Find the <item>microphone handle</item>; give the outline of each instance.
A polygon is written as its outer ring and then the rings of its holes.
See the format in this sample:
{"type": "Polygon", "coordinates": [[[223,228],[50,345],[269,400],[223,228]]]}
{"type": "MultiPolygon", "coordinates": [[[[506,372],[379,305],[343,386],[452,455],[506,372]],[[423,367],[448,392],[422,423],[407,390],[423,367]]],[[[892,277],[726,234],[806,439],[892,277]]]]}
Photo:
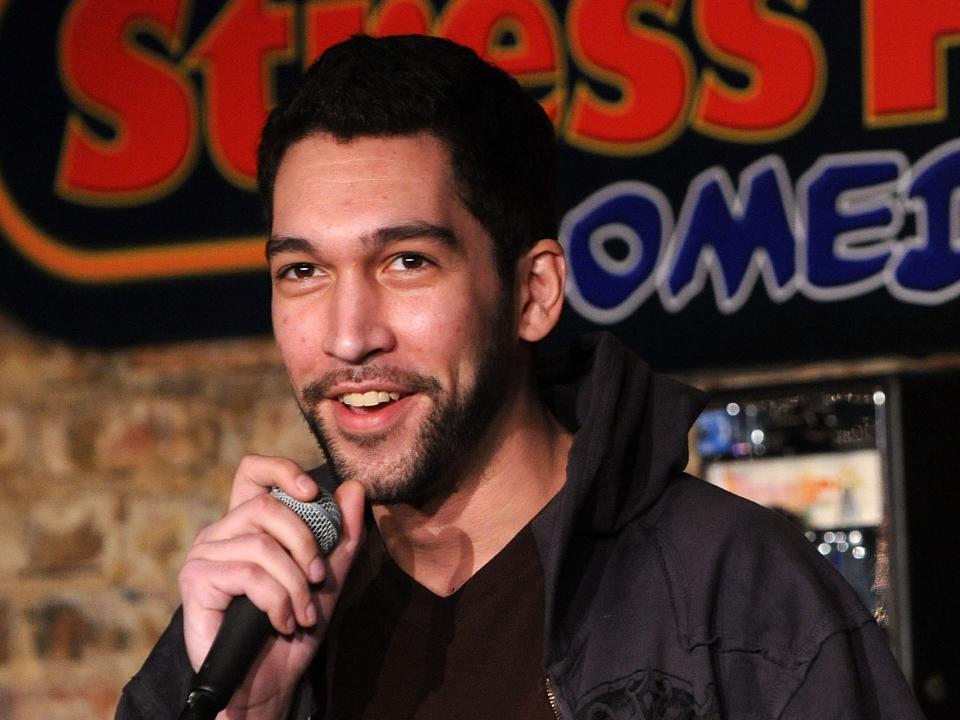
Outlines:
{"type": "MultiPolygon", "coordinates": [[[[229,603],[222,624],[206,657],[194,680],[184,708],[179,720],[212,720],[228,703],[235,690],[241,685],[264,644],[274,631],[268,617],[244,596],[237,596],[229,603]]],[[[339,540],[342,529],[342,517],[332,495],[321,487],[317,498],[311,502],[298,501],[276,487],[270,493],[295,513],[309,527],[322,554],[328,555],[339,540]]]]}
{"type": "Polygon", "coordinates": [[[267,614],[260,610],[245,596],[236,596],[229,604],[220,628],[202,666],[197,673],[180,720],[212,720],[228,703],[235,690],[239,687],[273,629],[267,614]]]}

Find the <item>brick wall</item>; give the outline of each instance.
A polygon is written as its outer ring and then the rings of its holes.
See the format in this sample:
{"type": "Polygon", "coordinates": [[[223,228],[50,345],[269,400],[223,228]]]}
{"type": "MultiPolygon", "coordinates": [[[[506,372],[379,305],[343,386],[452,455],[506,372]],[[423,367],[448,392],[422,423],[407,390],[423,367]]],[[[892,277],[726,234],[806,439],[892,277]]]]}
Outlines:
{"type": "MultiPolygon", "coordinates": [[[[62,720],[111,718],[122,685],[139,668],[178,602],[176,576],[197,529],[222,514],[234,468],[245,452],[285,455],[311,466],[322,458],[298,414],[279,358],[270,338],[195,343],[104,352],[79,349],[29,335],[0,315],[0,636],[0,720],[62,720]]],[[[851,362],[736,373],[728,371],[687,376],[686,380],[712,390],[917,370],[918,360],[851,362]]],[[[921,365],[960,367],[960,356],[921,365]]]]}
{"type": "Polygon", "coordinates": [[[322,458],[298,414],[276,352],[269,338],[148,347],[106,353],[74,348],[31,336],[0,316],[0,702],[0,720],[111,719],[122,684],[137,670],[178,602],[176,575],[197,528],[222,514],[234,467],[245,452],[286,455],[310,465],[322,458]]]}

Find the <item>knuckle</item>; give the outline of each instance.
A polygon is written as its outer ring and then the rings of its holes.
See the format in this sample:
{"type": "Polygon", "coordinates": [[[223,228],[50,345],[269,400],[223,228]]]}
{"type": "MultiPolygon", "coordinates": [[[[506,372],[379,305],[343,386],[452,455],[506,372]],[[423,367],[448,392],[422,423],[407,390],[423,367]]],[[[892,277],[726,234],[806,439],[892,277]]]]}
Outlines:
{"type": "Polygon", "coordinates": [[[238,464],[238,470],[246,470],[250,468],[250,466],[255,465],[262,459],[261,455],[254,453],[248,453],[241,458],[238,464]]]}
{"type": "Polygon", "coordinates": [[[272,514],[276,512],[278,503],[269,493],[260,493],[249,500],[251,509],[260,516],[264,514],[272,514]]]}
{"type": "Polygon", "coordinates": [[[203,544],[207,542],[211,532],[211,525],[207,525],[200,528],[197,532],[194,539],[193,546],[203,544]]]}
{"type": "Polygon", "coordinates": [[[241,581],[247,587],[263,583],[267,573],[259,564],[248,561],[243,562],[239,562],[237,566],[237,571],[241,581]]]}
{"type": "Polygon", "coordinates": [[[265,557],[275,556],[281,549],[277,541],[273,537],[266,533],[259,533],[252,538],[253,551],[259,556],[267,556],[265,557]]]}
{"type": "Polygon", "coordinates": [[[182,595],[189,595],[198,583],[202,571],[200,562],[194,559],[188,559],[181,569],[178,575],[178,585],[182,595]]]}

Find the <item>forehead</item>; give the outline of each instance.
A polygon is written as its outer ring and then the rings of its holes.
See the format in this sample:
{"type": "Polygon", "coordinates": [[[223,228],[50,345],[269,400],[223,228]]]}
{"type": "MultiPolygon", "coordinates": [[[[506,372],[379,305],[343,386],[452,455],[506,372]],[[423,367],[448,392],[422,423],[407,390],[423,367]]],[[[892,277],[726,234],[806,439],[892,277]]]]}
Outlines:
{"type": "Polygon", "coordinates": [[[454,190],[453,176],[448,149],[440,140],[429,134],[393,137],[360,137],[345,142],[326,134],[313,134],[289,146],[279,167],[274,187],[274,217],[308,206],[331,209],[339,207],[355,210],[365,204],[376,205],[382,208],[393,203],[420,199],[420,204],[460,202],[454,190]]]}
{"type": "Polygon", "coordinates": [[[492,237],[462,202],[455,188],[454,175],[447,146],[434,135],[424,134],[395,137],[361,137],[344,142],[324,134],[311,135],[291,145],[279,167],[274,188],[272,238],[297,238],[332,260],[332,252],[353,258],[382,243],[369,243],[370,238],[394,236],[397,228],[431,227],[435,231],[423,237],[446,237],[448,247],[458,247],[464,256],[492,266],[495,254],[492,237]]]}

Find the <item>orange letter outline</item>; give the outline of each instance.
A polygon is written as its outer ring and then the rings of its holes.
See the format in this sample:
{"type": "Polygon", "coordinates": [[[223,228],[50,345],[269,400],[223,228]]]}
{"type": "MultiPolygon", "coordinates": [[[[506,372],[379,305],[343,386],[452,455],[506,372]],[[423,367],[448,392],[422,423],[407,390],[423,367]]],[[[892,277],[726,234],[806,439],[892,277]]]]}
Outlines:
{"type": "Polygon", "coordinates": [[[401,33],[430,34],[435,20],[435,11],[432,5],[425,0],[382,0],[376,6],[368,11],[365,25],[367,33],[373,36],[383,36],[388,33],[395,34],[395,29],[389,26],[398,8],[405,6],[409,10],[414,10],[417,14],[415,26],[405,26],[401,28],[401,33]]]}
{"type": "MultiPolygon", "coordinates": [[[[203,56],[203,52],[221,30],[222,26],[229,23],[232,15],[245,0],[230,0],[217,14],[191,49],[186,61],[191,68],[203,74],[205,85],[204,109],[201,124],[209,154],[220,174],[229,182],[242,190],[256,191],[256,177],[246,175],[235,168],[221,142],[218,131],[212,127],[213,119],[223,117],[222,109],[210,107],[219,98],[210,91],[211,61],[203,56]]],[[[260,87],[264,89],[265,110],[269,111],[278,102],[274,71],[279,65],[296,59],[297,50],[293,25],[293,8],[268,0],[261,0],[260,8],[265,14],[275,15],[281,19],[290,22],[290,35],[287,47],[277,50],[270,50],[264,53],[260,67],[260,87]]]]}
{"type": "Polygon", "coordinates": [[[574,14],[581,11],[582,0],[569,0],[566,25],[569,49],[577,64],[586,74],[617,89],[621,97],[615,101],[609,101],[597,96],[584,81],[576,82],[570,107],[562,127],[562,134],[567,144],[601,155],[620,157],[651,154],[671,144],[686,128],[695,77],[695,65],[689,50],[677,37],[640,22],[640,14],[647,13],[660,19],[664,24],[675,25],[680,19],[684,0],[677,0],[667,8],[661,2],[652,0],[638,0],[631,5],[626,20],[631,30],[641,31],[644,36],[675,52],[682,67],[685,89],[682,105],[671,125],[654,138],[640,142],[614,142],[593,138],[577,132],[571,127],[578,97],[589,97],[591,102],[613,114],[629,103],[628,81],[615,72],[604,68],[591,61],[570,32],[574,14]]]}
{"type": "MultiPolygon", "coordinates": [[[[711,123],[701,116],[700,111],[705,86],[722,87],[728,96],[746,99],[757,94],[755,68],[751,63],[739,57],[731,55],[713,44],[703,26],[704,21],[699,9],[701,5],[698,1],[693,15],[695,35],[701,47],[710,57],[735,70],[748,78],[748,87],[742,89],[729,87],[723,83],[715,70],[709,67],[704,70],[691,109],[691,127],[704,135],[727,141],[746,143],[762,143],[776,141],[790,136],[806,125],[819,109],[825,92],[827,71],[826,54],[820,38],[810,27],[797,19],[768,9],[765,4],[766,0],[754,0],[759,14],[771,24],[789,28],[806,38],[814,54],[814,85],[805,106],[789,122],[768,130],[740,130],[711,123]]],[[[782,0],[801,13],[807,6],[807,0],[782,0]]]]}
{"type": "Polygon", "coordinates": [[[876,45],[872,30],[874,26],[872,19],[875,15],[875,7],[877,0],[863,0],[861,7],[861,26],[863,51],[862,62],[862,80],[863,123],[866,128],[879,128],[905,126],[941,122],[948,117],[948,83],[947,50],[960,46],[960,32],[940,34],[937,38],[934,53],[935,104],[933,108],[926,110],[879,113],[874,112],[876,100],[873,94],[874,78],[873,69],[876,65],[876,45]]]}
{"type": "MultiPolygon", "coordinates": [[[[99,284],[162,280],[181,277],[259,271],[265,269],[264,238],[258,234],[190,242],[103,250],[82,249],[57,239],[33,222],[18,206],[0,172],[0,229],[12,245],[34,265],[53,276],[80,283],[99,284]]],[[[0,24],[3,20],[10,0],[0,0],[0,24]]]]}
{"type": "MultiPolygon", "coordinates": [[[[89,143],[106,154],[117,150],[125,144],[123,124],[115,114],[98,104],[70,80],[59,62],[58,71],[62,86],[74,105],[117,132],[114,139],[104,139],[91,132],[81,116],[75,111],[68,113],[60,154],[60,160],[56,171],[54,189],[58,195],[77,204],[99,207],[135,206],[156,200],[174,192],[194,168],[198,157],[199,145],[196,130],[192,128],[187,148],[179,167],[162,181],[145,190],[102,193],[75,188],[65,183],[63,169],[68,162],[68,138],[74,133],[84,136],[89,143]]],[[[123,44],[132,49],[138,48],[133,38],[140,32],[148,34],[167,48],[173,57],[183,51],[181,38],[192,9],[193,0],[186,0],[177,23],[178,30],[172,34],[147,17],[130,23],[124,29],[123,44]]],[[[181,71],[176,74],[190,106],[191,117],[198,118],[196,92],[188,77],[181,71]]],[[[57,57],[63,58],[64,29],[70,22],[78,4],[74,2],[67,7],[58,37],[57,57]]],[[[136,52],[140,61],[166,72],[171,68],[146,53],[136,52]]],[[[0,5],[0,22],[5,8],[0,5]]]]}
{"type": "MultiPolygon", "coordinates": [[[[542,0],[523,0],[519,2],[502,2],[493,11],[503,13],[491,26],[482,48],[459,37],[451,37],[452,29],[458,19],[457,14],[471,8],[470,0],[453,0],[444,7],[442,15],[437,21],[434,33],[470,46],[482,57],[511,73],[520,85],[529,91],[546,88],[552,88],[538,100],[553,122],[557,125],[566,100],[567,74],[566,58],[562,42],[562,28],[551,4],[542,0]],[[512,60],[523,60],[529,51],[529,41],[526,28],[523,23],[523,11],[528,8],[534,12],[536,18],[544,23],[543,28],[549,37],[553,63],[553,68],[539,71],[519,70],[509,65],[512,60]],[[517,45],[511,48],[498,43],[505,33],[511,33],[517,40],[517,45]]],[[[484,7],[489,10],[491,3],[484,7]]]]}

